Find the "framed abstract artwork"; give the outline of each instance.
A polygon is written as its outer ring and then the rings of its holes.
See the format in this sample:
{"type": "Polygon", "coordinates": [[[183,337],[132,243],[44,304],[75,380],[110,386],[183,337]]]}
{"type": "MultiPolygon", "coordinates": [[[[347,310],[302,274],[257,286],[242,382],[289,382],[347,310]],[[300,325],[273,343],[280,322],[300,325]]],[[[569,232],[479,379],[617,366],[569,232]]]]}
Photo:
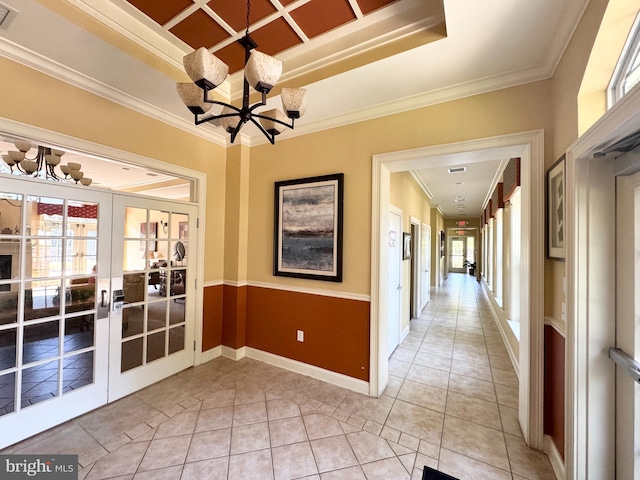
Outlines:
{"type": "Polygon", "coordinates": [[[276,182],[275,186],[274,239],[274,275],[338,282],[342,282],[344,173],[276,182]]]}
{"type": "Polygon", "coordinates": [[[564,222],[565,216],[565,157],[564,155],[547,171],[547,231],[548,257],[554,259],[565,260],[565,226],[564,222]]]}

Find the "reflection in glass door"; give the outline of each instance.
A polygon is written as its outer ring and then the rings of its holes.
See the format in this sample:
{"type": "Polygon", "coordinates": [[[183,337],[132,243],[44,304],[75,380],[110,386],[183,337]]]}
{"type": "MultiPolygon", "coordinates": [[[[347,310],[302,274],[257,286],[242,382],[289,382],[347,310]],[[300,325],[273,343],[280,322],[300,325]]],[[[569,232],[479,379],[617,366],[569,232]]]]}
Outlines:
{"type": "Polygon", "coordinates": [[[124,220],[123,226],[114,226],[114,259],[113,270],[114,282],[120,282],[124,298],[122,309],[112,312],[111,335],[111,348],[117,363],[111,362],[109,400],[123,396],[178,371],[193,365],[194,317],[194,276],[195,266],[190,261],[190,252],[195,245],[189,238],[189,231],[195,231],[196,207],[188,204],[117,196],[114,202],[116,215],[121,215],[124,220]]]}
{"type": "Polygon", "coordinates": [[[106,401],[108,344],[106,340],[108,325],[99,321],[100,314],[97,303],[98,275],[109,268],[108,241],[100,240],[99,234],[110,232],[110,196],[74,187],[52,185],[31,180],[6,179],[0,194],[0,427],[3,432],[0,442],[0,448],[98,406],[106,401]]]}

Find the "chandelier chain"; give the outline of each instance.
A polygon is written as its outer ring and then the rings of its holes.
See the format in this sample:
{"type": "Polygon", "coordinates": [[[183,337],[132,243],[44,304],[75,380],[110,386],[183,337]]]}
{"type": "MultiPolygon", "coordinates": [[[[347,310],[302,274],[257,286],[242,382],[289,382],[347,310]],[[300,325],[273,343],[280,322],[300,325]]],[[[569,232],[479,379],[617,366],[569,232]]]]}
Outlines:
{"type": "Polygon", "coordinates": [[[246,31],[245,33],[248,37],[249,33],[250,17],[250,0],[247,0],[247,5],[246,24],[246,31]]]}

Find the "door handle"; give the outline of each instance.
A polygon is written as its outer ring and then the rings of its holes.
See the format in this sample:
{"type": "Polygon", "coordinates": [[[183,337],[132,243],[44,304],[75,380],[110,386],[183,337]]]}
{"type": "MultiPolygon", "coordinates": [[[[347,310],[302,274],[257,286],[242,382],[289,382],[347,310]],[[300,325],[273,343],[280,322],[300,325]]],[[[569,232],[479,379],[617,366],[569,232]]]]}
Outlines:
{"type": "Polygon", "coordinates": [[[106,308],[107,306],[105,300],[105,296],[107,292],[107,290],[101,290],[101,305],[100,303],[101,308],[106,308]]]}
{"type": "Polygon", "coordinates": [[[619,348],[611,347],[609,350],[609,356],[614,362],[625,370],[636,382],[640,383],[640,363],[638,362],[626,353],[619,348]]]}

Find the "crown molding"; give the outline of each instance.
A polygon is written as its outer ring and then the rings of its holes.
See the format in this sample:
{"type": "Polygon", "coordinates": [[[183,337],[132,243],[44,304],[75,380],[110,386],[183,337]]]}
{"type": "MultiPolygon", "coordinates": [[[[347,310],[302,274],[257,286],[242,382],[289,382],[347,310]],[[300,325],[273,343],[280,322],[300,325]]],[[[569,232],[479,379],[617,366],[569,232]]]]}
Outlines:
{"type": "Polygon", "coordinates": [[[416,170],[411,170],[410,173],[411,175],[423,191],[430,201],[434,198],[432,193],[422,178],[418,173],[416,170]]]}

